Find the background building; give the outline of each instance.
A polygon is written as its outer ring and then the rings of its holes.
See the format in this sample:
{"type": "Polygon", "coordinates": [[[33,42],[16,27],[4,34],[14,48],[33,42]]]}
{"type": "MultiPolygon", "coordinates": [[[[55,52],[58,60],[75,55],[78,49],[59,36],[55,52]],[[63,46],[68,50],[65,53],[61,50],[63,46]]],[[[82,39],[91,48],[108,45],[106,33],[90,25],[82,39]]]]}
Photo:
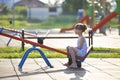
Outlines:
{"type": "Polygon", "coordinates": [[[30,19],[36,19],[45,20],[47,17],[52,16],[57,16],[61,14],[62,12],[62,8],[59,6],[51,7],[44,3],[38,0],[22,0],[20,1],[14,4],[16,5],[13,6],[23,6],[27,7],[27,18],[30,19]]]}

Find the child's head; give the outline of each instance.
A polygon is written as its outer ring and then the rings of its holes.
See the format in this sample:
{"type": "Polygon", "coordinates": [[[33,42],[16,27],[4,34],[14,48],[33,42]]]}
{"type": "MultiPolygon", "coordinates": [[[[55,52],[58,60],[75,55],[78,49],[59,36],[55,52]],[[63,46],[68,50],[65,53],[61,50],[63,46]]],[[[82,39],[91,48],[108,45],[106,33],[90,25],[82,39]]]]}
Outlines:
{"type": "Polygon", "coordinates": [[[86,25],[85,25],[81,23],[77,23],[74,28],[76,29],[74,30],[78,30],[83,32],[87,29],[86,25]]]}

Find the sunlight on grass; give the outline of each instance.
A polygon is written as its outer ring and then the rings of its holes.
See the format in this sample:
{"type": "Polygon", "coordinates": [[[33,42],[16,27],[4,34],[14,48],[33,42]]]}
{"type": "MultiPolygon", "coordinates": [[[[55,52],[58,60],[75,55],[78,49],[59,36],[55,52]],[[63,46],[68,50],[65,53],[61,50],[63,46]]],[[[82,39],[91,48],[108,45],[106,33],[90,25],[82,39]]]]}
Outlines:
{"type": "MultiPolygon", "coordinates": [[[[112,48],[94,48],[94,50],[90,52],[91,53],[87,56],[90,58],[120,58],[120,48],[116,49],[112,48]]],[[[21,52],[21,48],[9,47],[1,47],[0,50],[0,58],[21,58],[24,54],[27,49],[29,48],[25,48],[25,51],[22,51],[21,52]]],[[[66,58],[67,56],[56,52],[45,49],[42,49],[42,50],[47,57],[50,58],[66,58]]],[[[39,52],[37,51],[32,51],[29,55],[28,57],[31,58],[41,58],[41,56],[39,52]]],[[[66,50],[64,49],[58,49],[64,51],[66,50]]]]}

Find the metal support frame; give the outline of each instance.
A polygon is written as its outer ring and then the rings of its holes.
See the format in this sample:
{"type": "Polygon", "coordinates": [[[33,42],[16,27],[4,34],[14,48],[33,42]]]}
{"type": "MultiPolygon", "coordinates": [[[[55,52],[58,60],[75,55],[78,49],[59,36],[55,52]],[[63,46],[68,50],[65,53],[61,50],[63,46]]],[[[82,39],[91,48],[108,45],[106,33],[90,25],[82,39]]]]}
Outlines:
{"type": "Polygon", "coordinates": [[[0,33],[5,29],[3,28],[1,28],[0,31],[0,33]]]}
{"type": "MultiPolygon", "coordinates": [[[[25,44],[22,40],[21,44],[21,48],[23,52],[24,50],[24,46],[25,44]]],[[[24,29],[22,29],[22,34],[21,35],[23,40],[24,38],[24,29]]]]}
{"type": "MultiPolygon", "coordinates": [[[[63,38],[68,39],[79,38],[77,37],[63,37],[65,36],[59,37],[53,37],[55,36],[50,37],[44,36],[46,37],[24,37],[24,30],[22,30],[22,38],[25,39],[37,39],[37,42],[41,44],[44,44],[44,40],[47,39],[63,39],[63,38]]],[[[92,45],[93,45],[93,32],[91,31],[89,31],[88,34],[89,35],[84,37],[90,39],[88,40],[89,46],[92,45]]],[[[21,47],[22,45],[22,49],[24,52],[24,45],[25,45],[23,41],[22,43],[21,47]]],[[[46,33],[47,36],[49,31],[46,33]]]]}
{"type": "Polygon", "coordinates": [[[89,38],[88,36],[89,40],[88,42],[90,47],[90,45],[93,45],[93,32],[91,31],[89,31],[88,35],[89,33],[89,38]]]}
{"type": "MultiPolygon", "coordinates": [[[[8,46],[12,39],[13,38],[10,38],[7,43],[7,47],[8,46]]],[[[14,34],[12,35],[15,36],[18,34],[16,33],[14,34]]]]}
{"type": "Polygon", "coordinates": [[[45,55],[43,51],[38,48],[35,47],[37,46],[33,46],[33,47],[28,49],[25,53],[20,62],[18,66],[19,70],[22,70],[23,65],[29,53],[33,51],[34,50],[38,51],[48,66],[52,68],[53,67],[45,55]]]}

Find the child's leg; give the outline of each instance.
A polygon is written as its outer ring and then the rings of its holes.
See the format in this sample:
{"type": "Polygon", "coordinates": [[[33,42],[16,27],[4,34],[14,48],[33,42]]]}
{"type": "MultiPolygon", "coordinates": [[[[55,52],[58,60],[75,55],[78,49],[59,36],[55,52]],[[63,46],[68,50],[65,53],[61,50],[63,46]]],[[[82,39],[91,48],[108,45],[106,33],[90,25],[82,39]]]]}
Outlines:
{"type": "Polygon", "coordinates": [[[67,65],[70,66],[72,64],[72,60],[70,56],[70,55],[69,51],[70,53],[69,48],[71,46],[68,46],[67,49],[68,57],[67,55],[68,59],[67,65]]]}
{"type": "Polygon", "coordinates": [[[76,60],[75,55],[76,57],[76,53],[73,47],[69,47],[69,53],[72,59],[72,65],[71,63],[70,67],[77,68],[76,60]]]}

